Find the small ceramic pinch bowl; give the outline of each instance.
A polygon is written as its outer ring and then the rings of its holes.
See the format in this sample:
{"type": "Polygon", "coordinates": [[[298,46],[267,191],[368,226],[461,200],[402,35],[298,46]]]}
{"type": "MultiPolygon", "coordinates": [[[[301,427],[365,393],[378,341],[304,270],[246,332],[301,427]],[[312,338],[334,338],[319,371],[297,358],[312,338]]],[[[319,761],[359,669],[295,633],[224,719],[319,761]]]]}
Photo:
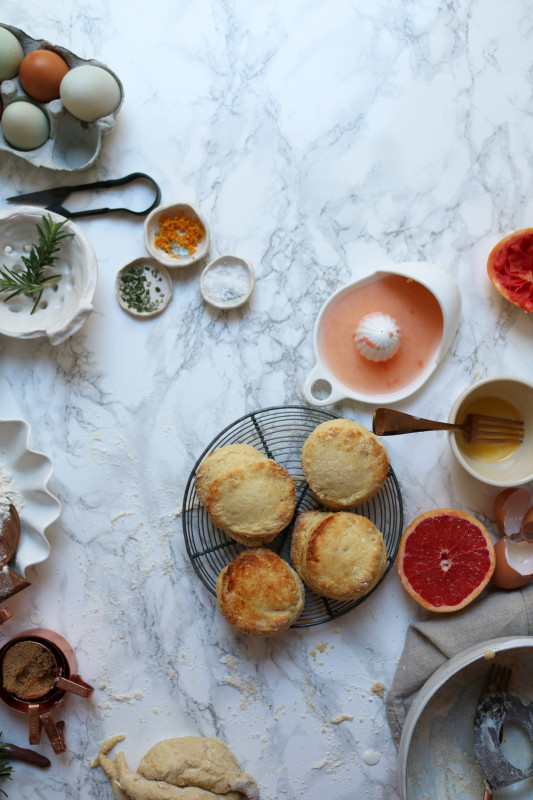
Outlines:
{"type": "Polygon", "coordinates": [[[172,297],[172,282],[169,274],[166,269],[154,259],[140,257],[129,263],[118,272],[115,283],[116,296],[120,306],[132,316],[145,319],[159,315],[166,309],[172,297]],[[134,269],[144,280],[143,299],[140,304],[135,299],[138,295],[132,296],[128,290],[128,280],[127,276],[134,269]]]}
{"type": "Polygon", "coordinates": [[[147,251],[154,259],[168,268],[178,268],[190,266],[205,257],[209,251],[210,235],[207,221],[199,209],[186,203],[177,203],[169,205],[161,205],[156,208],[146,217],[144,225],[144,240],[147,251]],[[203,236],[192,250],[180,244],[179,233],[174,242],[169,242],[168,251],[157,245],[156,240],[159,234],[162,220],[183,215],[190,220],[189,225],[200,225],[203,230],[203,236]]]}
{"type": "Polygon", "coordinates": [[[524,422],[524,441],[515,451],[498,461],[486,461],[473,457],[468,450],[461,432],[452,432],[448,434],[452,451],[458,462],[470,475],[487,484],[499,487],[507,487],[519,485],[533,481],[533,382],[519,377],[502,375],[488,378],[475,383],[463,391],[456,400],[449,414],[449,422],[462,422],[469,406],[476,401],[491,398],[506,401],[516,408],[524,422]]]}
{"type": "Polygon", "coordinates": [[[329,297],[321,308],[315,323],[313,339],[316,363],[304,382],[303,393],[308,403],[318,406],[330,405],[345,398],[380,405],[398,401],[414,393],[427,381],[447,352],[456,332],[461,312],[461,298],[457,284],[450,274],[438,265],[424,262],[405,262],[368,273],[340,289],[329,297]],[[389,360],[371,361],[359,351],[356,341],[365,319],[378,314],[399,325],[401,344],[389,360]]]}
{"type": "MultiPolygon", "coordinates": [[[[408,712],[403,729],[398,752],[398,764],[401,800],[426,800],[430,798],[453,798],[459,800],[481,800],[485,795],[484,777],[475,752],[473,738],[473,723],[482,688],[492,665],[511,668],[513,676],[508,690],[527,705],[533,702],[533,684],[531,680],[533,665],[533,636],[497,638],[476,644],[451,658],[435,671],[418,692],[408,712]]],[[[505,757],[522,770],[529,764],[517,762],[517,757],[524,758],[528,751],[531,760],[531,744],[525,731],[510,721],[504,725],[501,748],[505,757]]],[[[494,796],[501,800],[530,800],[533,790],[533,778],[527,778],[510,786],[498,789],[494,796]]]]}
{"type": "Polygon", "coordinates": [[[251,263],[239,257],[230,255],[225,255],[219,257],[207,265],[201,274],[200,289],[204,301],[221,310],[228,310],[240,307],[250,299],[255,287],[255,274],[251,263]]]}
{"type": "MultiPolygon", "coordinates": [[[[74,234],[60,242],[55,264],[48,271],[61,276],[56,280],[45,285],[42,296],[35,311],[31,313],[35,298],[21,294],[5,302],[4,298],[9,295],[9,291],[0,293],[0,333],[10,337],[23,339],[47,337],[53,345],[59,344],[79,330],[93,310],[92,303],[97,283],[97,259],[92,245],[86,234],[69,219],[62,230],[74,234]]],[[[22,256],[27,256],[33,244],[37,244],[39,240],[37,226],[43,229],[43,218],[49,215],[54,223],[66,221],[61,215],[31,206],[15,206],[0,212],[0,265],[15,271],[22,271],[22,256]]]]}

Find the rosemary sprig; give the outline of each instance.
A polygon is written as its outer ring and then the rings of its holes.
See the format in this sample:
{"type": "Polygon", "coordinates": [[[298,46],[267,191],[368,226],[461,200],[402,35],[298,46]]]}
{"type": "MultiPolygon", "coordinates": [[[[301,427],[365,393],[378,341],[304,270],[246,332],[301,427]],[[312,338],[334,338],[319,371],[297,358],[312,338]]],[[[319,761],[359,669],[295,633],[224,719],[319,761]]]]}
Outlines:
{"type": "Polygon", "coordinates": [[[60,274],[45,275],[45,270],[54,266],[60,247],[60,242],[75,234],[61,230],[68,220],[54,223],[50,215],[42,217],[43,228],[37,225],[39,240],[38,244],[33,244],[28,255],[21,257],[24,265],[24,270],[20,272],[10,269],[4,265],[0,271],[0,292],[11,292],[7,297],[2,298],[5,303],[12,298],[21,294],[37,297],[30,313],[33,314],[41,298],[45,285],[60,278],[60,274]]]}
{"type": "MultiPolygon", "coordinates": [[[[13,767],[8,761],[9,753],[8,747],[1,741],[1,731],[0,733],[0,781],[5,780],[12,779],[12,775],[11,775],[13,767]]],[[[0,787],[0,793],[6,797],[7,797],[7,793],[2,789],[0,787]]]]}

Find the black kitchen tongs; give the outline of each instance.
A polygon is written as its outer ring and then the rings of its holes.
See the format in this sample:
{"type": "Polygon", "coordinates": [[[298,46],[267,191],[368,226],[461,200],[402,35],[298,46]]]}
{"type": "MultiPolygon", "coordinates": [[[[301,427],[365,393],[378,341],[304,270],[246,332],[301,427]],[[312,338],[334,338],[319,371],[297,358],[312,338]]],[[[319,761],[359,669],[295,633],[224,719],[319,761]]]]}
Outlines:
{"type": "Polygon", "coordinates": [[[159,186],[149,175],[139,172],[134,172],[122,178],[98,181],[80,185],[58,187],[22,194],[7,198],[7,202],[18,202],[25,201],[31,204],[43,205],[46,210],[55,212],[69,219],[100,215],[110,213],[124,212],[140,216],[144,216],[159,204],[161,197],[161,191],[159,186]],[[76,211],[70,211],[61,204],[71,193],[79,191],[93,190],[129,184],[136,181],[145,181],[151,184],[155,191],[155,198],[149,207],[141,211],[136,211],[126,208],[104,208],[76,211]]]}

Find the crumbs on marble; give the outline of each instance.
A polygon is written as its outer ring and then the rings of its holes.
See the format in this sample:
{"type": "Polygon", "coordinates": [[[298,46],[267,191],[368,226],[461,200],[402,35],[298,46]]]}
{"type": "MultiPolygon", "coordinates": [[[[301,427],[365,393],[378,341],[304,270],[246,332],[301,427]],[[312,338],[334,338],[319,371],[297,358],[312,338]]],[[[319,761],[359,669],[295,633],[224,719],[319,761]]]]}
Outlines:
{"type": "Polygon", "coordinates": [[[127,510],[118,513],[111,518],[111,525],[113,526],[114,523],[120,519],[127,516],[133,516],[135,512],[127,510]]]}
{"type": "MultiPolygon", "coordinates": [[[[317,644],[309,651],[312,658],[316,660],[318,652],[322,654],[326,652],[330,642],[322,642],[317,644]]],[[[332,649],[335,646],[331,646],[332,649]]],[[[319,662],[322,664],[324,662],[319,662]]]]}
{"type": "Polygon", "coordinates": [[[378,696],[382,698],[384,697],[385,689],[384,683],[380,681],[376,681],[371,687],[370,691],[378,696]]]}
{"type": "Polygon", "coordinates": [[[225,684],[239,691],[244,696],[243,700],[250,700],[253,696],[257,694],[257,688],[249,680],[245,681],[238,671],[239,662],[235,657],[228,654],[219,659],[219,663],[223,664],[229,668],[230,674],[219,679],[219,684],[225,684]]]}
{"type": "Polygon", "coordinates": [[[352,716],[354,715],[342,714],[330,720],[330,723],[333,724],[337,725],[345,721],[353,721],[354,717],[352,716]]]}

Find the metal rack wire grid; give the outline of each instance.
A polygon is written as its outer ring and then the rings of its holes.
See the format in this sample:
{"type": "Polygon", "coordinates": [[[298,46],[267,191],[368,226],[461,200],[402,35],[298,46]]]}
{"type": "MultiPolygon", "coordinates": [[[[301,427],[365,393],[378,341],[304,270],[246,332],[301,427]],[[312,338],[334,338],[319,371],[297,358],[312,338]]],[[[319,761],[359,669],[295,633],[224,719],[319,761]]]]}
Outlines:
{"type": "MultiPolygon", "coordinates": [[[[221,570],[246,548],[229,537],[212,523],[206,510],[199,502],[195,489],[194,479],[198,467],[210,452],[225,445],[241,443],[249,444],[286,468],[296,485],[296,500],[295,513],[291,522],[268,546],[292,566],[290,555],[292,530],[299,511],[324,509],[309,488],[302,471],[301,450],[306,439],[321,422],[339,417],[326,410],[300,406],[286,406],[261,409],[240,418],[222,430],[199,457],[189,477],[184,494],[182,514],[183,531],[188,555],[195,571],[208,590],[215,596],[217,579],[221,570]]],[[[383,534],[387,553],[387,566],[383,577],[373,590],[359,600],[343,602],[321,597],[306,587],[304,609],[293,627],[307,627],[328,622],[349,612],[369,597],[383,581],[395,561],[403,528],[403,507],[400,488],[396,477],[391,467],[385,483],[375,497],[353,510],[371,519],[383,534]]]]}

